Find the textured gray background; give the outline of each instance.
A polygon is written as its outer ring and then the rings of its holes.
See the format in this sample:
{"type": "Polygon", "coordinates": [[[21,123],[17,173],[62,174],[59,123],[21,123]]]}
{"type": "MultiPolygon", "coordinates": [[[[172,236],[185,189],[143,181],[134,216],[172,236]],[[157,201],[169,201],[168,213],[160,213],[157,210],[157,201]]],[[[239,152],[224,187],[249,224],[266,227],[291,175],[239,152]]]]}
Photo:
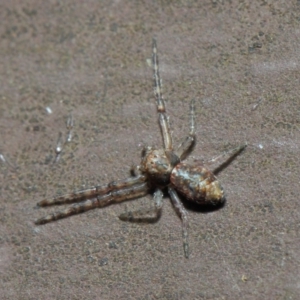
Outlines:
{"type": "Polygon", "coordinates": [[[300,111],[299,57],[300,41],[300,6],[299,1],[196,1],[0,1],[0,154],[11,163],[0,162],[0,280],[1,299],[300,299],[299,181],[300,111]],[[129,168],[139,162],[142,145],[161,145],[152,86],[152,72],[147,61],[151,56],[151,38],[157,36],[164,93],[176,144],[188,131],[188,105],[191,98],[196,98],[197,145],[193,153],[194,158],[207,160],[247,140],[249,144],[247,150],[218,175],[227,193],[227,203],[222,209],[207,213],[193,209],[189,209],[191,257],[187,261],[183,256],[180,221],[166,197],[161,219],[155,224],[134,224],[121,222],[117,216],[123,212],[151,204],[150,197],[92,211],[43,226],[35,226],[33,220],[58,208],[34,209],[36,202],[56,194],[127,177],[129,168]],[[59,163],[53,164],[54,152],[59,132],[66,134],[66,118],[72,111],[75,121],[73,142],[65,146],[59,163]],[[54,113],[48,115],[45,107],[50,107],[54,113]]]}

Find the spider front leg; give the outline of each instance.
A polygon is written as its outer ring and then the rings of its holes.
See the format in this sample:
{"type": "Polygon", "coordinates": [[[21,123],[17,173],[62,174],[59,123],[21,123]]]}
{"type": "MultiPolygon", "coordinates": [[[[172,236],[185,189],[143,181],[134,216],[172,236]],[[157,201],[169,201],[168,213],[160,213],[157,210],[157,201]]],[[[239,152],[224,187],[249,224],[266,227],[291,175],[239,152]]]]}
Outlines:
{"type": "Polygon", "coordinates": [[[85,197],[96,197],[95,199],[91,199],[74,204],[64,210],[52,213],[35,221],[35,224],[38,225],[44,224],[60,219],[73,215],[81,213],[92,209],[105,206],[110,204],[124,201],[144,196],[149,193],[149,187],[147,182],[145,182],[146,177],[141,175],[135,178],[130,178],[125,180],[114,182],[102,187],[98,190],[98,194],[94,191],[97,191],[97,188],[93,188],[75,193],[66,195],[56,198],[48,200],[44,200],[38,203],[39,206],[45,206],[55,204],[61,204],[65,203],[74,202],[74,200],[82,199],[82,193],[85,197]]]}
{"type": "Polygon", "coordinates": [[[157,111],[159,115],[159,123],[161,130],[163,138],[164,144],[164,149],[168,150],[172,150],[173,146],[172,145],[172,140],[169,123],[168,117],[166,113],[165,103],[162,94],[160,73],[159,72],[159,63],[157,54],[157,50],[156,39],[153,38],[153,48],[152,61],[153,69],[154,75],[153,73],[154,85],[154,91],[157,107],[157,111]]]}
{"type": "Polygon", "coordinates": [[[51,199],[45,199],[38,202],[37,205],[39,207],[43,207],[48,206],[65,204],[79,202],[83,200],[106,194],[114,190],[120,190],[124,188],[129,187],[142,182],[146,182],[146,177],[142,175],[136,175],[138,176],[128,178],[124,180],[113,181],[106,185],[101,186],[97,186],[90,188],[70,193],[55,197],[51,199]]]}
{"type": "Polygon", "coordinates": [[[189,226],[188,221],[188,217],[187,212],[184,207],[177,193],[173,188],[169,186],[168,189],[169,194],[171,198],[173,205],[177,213],[181,219],[182,221],[182,230],[183,242],[183,246],[186,259],[187,258],[189,258],[189,254],[188,235],[188,228],[189,226]]]}
{"type": "Polygon", "coordinates": [[[153,196],[154,204],[155,202],[155,207],[153,208],[143,209],[135,211],[131,211],[123,213],[119,216],[119,219],[123,221],[138,222],[153,222],[157,220],[160,217],[161,211],[163,204],[163,194],[161,190],[157,189],[154,194],[153,196]]]}

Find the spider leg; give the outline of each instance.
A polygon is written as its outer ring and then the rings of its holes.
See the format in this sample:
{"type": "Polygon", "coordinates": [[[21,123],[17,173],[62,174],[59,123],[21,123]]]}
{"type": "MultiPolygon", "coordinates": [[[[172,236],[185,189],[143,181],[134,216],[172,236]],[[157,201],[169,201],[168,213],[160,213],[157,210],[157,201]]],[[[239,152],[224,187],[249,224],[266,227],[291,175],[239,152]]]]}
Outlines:
{"type": "Polygon", "coordinates": [[[131,211],[123,213],[119,216],[119,219],[123,221],[138,222],[151,222],[155,221],[159,218],[163,204],[163,194],[161,190],[157,189],[154,194],[153,197],[155,205],[154,210],[153,208],[143,209],[135,211],[131,211]]]}
{"type": "Polygon", "coordinates": [[[159,115],[159,122],[163,138],[164,144],[164,148],[167,150],[172,150],[172,140],[169,123],[168,118],[166,114],[165,102],[164,101],[161,90],[161,81],[159,71],[159,63],[157,53],[157,49],[156,40],[157,39],[153,38],[153,48],[152,61],[153,69],[154,75],[153,73],[154,85],[154,91],[157,107],[157,111],[159,115]]]}
{"type": "Polygon", "coordinates": [[[190,130],[189,134],[183,141],[179,146],[175,152],[178,157],[182,160],[189,154],[192,149],[195,142],[195,103],[194,99],[193,99],[190,104],[190,130]]]}
{"type": "Polygon", "coordinates": [[[129,178],[124,180],[114,181],[106,185],[101,186],[97,186],[90,188],[82,190],[77,191],[73,193],[66,194],[50,199],[45,199],[37,203],[37,206],[42,207],[46,206],[55,205],[65,204],[78,202],[82,200],[91,198],[95,197],[99,195],[103,195],[115,190],[120,190],[124,188],[132,186],[146,181],[146,177],[142,175],[137,176],[129,178]]]}
{"type": "Polygon", "coordinates": [[[94,199],[90,199],[79,203],[74,204],[68,208],[61,211],[55,212],[37,220],[35,222],[36,225],[39,225],[47,223],[73,215],[77,214],[96,208],[105,206],[114,203],[125,201],[144,196],[149,193],[149,188],[146,182],[142,183],[139,183],[126,188],[123,188],[111,191],[110,193],[104,195],[98,196],[94,199]]]}
{"type": "Polygon", "coordinates": [[[237,155],[247,147],[247,143],[244,144],[239,146],[232,149],[228,150],[217,156],[211,159],[206,163],[211,164],[212,164],[216,162],[217,161],[222,158],[227,157],[226,161],[236,156],[237,155]]]}
{"type": "Polygon", "coordinates": [[[247,143],[244,144],[237,147],[224,152],[221,154],[210,160],[206,162],[205,161],[205,165],[210,165],[213,173],[216,175],[226,167],[247,147],[247,143]],[[223,161],[221,163],[215,164],[217,161],[221,159],[222,157],[223,161]]]}
{"type": "Polygon", "coordinates": [[[183,244],[185,256],[187,258],[189,257],[189,253],[188,236],[188,226],[189,228],[188,221],[188,217],[187,212],[184,207],[180,200],[180,199],[177,193],[173,188],[169,186],[168,189],[169,194],[171,198],[173,205],[177,213],[180,217],[182,221],[182,228],[183,244]]]}

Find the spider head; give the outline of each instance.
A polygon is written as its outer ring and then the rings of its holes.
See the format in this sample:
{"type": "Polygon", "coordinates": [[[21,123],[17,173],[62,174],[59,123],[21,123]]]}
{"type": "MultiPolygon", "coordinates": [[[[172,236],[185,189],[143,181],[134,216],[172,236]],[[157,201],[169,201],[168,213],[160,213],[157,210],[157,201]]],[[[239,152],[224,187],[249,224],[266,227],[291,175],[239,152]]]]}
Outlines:
{"type": "Polygon", "coordinates": [[[156,184],[163,185],[167,185],[170,181],[170,175],[175,165],[179,163],[180,161],[173,151],[167,151],[163,149],[154,149],[148,146],[143,152],[143,157],[142,161],[141,168],[144,174],[147,175],[150,180],[156,184]]]}

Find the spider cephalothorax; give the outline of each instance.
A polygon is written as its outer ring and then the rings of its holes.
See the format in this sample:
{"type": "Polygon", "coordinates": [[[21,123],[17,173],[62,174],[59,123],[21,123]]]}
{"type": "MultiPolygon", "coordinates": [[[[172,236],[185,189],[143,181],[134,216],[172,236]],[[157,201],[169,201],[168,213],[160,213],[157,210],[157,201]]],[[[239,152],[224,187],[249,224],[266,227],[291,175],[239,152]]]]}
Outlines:
{"type": "Polygon", "coordinates": [[[144,156],[142,160],[141,167],[141,171],[148,176],[149,180],[154,184],[158,185],[165,186],[170,183],[170,177],[172,172],[174,168],[180,161],[179,157],[172,151],[168,151],[164,149],[152,149],[151,147],[147,147],[144,152],[144,156]]]}
{"type": "MultiPolygon", "coordinates": [[[[111,204],[144,196],[153,190],[155,190],[153,197],[154,201],[154,207],[151,211],[159,217],[162,206],[163,194],[162,189],[167,190],[176,211],[182,220],[182,231],[185,257],[189,257],[188,242],[188,224],[187,213],[179,198],[178,193],[188,200],[200,204],[218,204],[224,202],[224,193],[220,184],[215,175],[201,164],[188,165],[182,162],[191,151],[195,143],[194,101],[191,102],[190,109],[190,130],[188,135],[179,146],[174,151],[169,125],[168,118],[166,114],[165,103],[162,96],[156,42],[153,38],[153,52],[152,56],[154,87],[159,123],[165,147],[160,149],[148,147],[144,150],[142,157],[141,165],[135,169],[139,171],[134,173],[132,177],[122,180],[112,182],[106,185],[93,187],[80,191],[56,197],[52,199],[46,199],[39,202],[37,206],[45,206],[78,202],[69,207],[64,210],[53,213],[45,217],[36,220],[35,224],[43,224],[72,215],[90,210],[97,207],[102,207],[111,204]]],[[[126,221],[144,221],[149,212],[149,209],[139,211],[122,213],[119,218],[126,221]]],[[[246,145],[234,149],[235,153],[240,152],[246,145]]]]}

